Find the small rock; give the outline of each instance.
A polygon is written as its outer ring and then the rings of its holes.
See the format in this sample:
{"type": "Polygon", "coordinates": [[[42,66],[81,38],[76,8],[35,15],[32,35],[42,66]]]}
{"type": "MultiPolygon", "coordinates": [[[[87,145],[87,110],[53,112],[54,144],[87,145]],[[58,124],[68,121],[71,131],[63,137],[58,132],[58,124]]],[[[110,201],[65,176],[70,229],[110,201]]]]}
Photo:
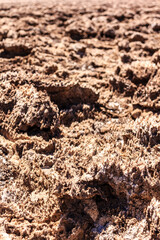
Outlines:
{"type": "Polygon", "coordinates": [[[105,134],[108,130],[109,129],[105,126],[102,126],[100,129],[100,133],[103,134],[105,134]]]}
{"type": "Polygon", "coordinates": [[[55,73],[58,69],[57,65],[51,64],[53,65],[47,66],[46,66],[45,70],[45,74],[49,74],[48,75],[55,73]]]}
{"type": "Polygon", "coordinates": [[[114,29],[111,28],[111,29],[106,30],[104,33],[105,37],[110,38],[115,38],[116,35],[114,29]]]}
{"type": "Polygon", "coordinates": [[[25,56],[29,54],[30,54],[30,53],[32,49],[29,45],[24,43],[25,42],[18,42],[15,40],[10,39],[6,39],[2,44],[3,44],[4,53],[8,54],[10,57],[21,56],[25,56]]]}
{"type": "Polygon", "coordinates": [[[9,30],[7,34],[7,37],[10,38],[17,38],[17,32],[12,30],[9,30]]]}
{"type": "Polygon", "coordinates": [[[84,209],[86,213],[90,215],[90,216],[93,220],[95,222],[98,217],[99,213],[96,203],[94,200],[90,199],[91,200],[85,200],[85,208],[84,209]]]}
{"type": "Polygon", "coordinates": [[[133,110],[131,114],[134,119],[138,118],[141,114],[143,112],[139,109],[134,109],[136,110],[133,110]]]}
{"type": "Polygon", "coordinates": [[[137,42],[138,41],[143,43],[147,40],[143,35],[138,33],[134,33],[134,35],[133,33],[129,39],[130,42],[137,42]]]}
{"type": "Polygon", "coordinates": [[[27,36],[27,32],[23,30],[20,30],[18,33],[18,34],[20,37],[24,37],[27,36]]]}
{"type": "Polygon", "coordinates": [[[124,51],[129,52],[131,48],[130,49],[129,42],[126,40],[124,40],[119,43],[118,44],[119,51],[126,50],[124,51]]]}
{"type": "Polygon", "coordinates": [[[157,32],[159,32],[160,30],[160,24],[158,23],[153,23],[152,25],[152,29],[157,32]]]}
{"type": "Polygon", "coordinates": [[[132,61],[131,57],[129,56],[131,55],[123,54],[121,57],[121,61],[124,63],[131,63],[132,61]]]}
{"type": "Polygon", "coordinates": [[[159,51],[155,52],[155,54],[153,56],[153,60],[152,60],[155,64],[160,63],[160,51],[159,51]]]}

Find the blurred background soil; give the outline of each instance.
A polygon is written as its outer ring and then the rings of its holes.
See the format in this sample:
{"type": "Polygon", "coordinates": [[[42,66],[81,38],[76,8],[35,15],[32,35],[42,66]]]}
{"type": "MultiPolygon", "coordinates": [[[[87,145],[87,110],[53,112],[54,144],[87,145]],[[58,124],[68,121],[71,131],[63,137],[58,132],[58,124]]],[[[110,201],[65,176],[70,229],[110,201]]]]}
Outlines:
{"type": "Polygon", "coordinates": [[[97,240],[126,239],[147,240],[160,239],[160,82],[160,1],[119,1],[94,1],[70,1],[0,1],[0,240],[17,240],[21,239],[38,240],[84,240],[93,239],[97,240]]]}

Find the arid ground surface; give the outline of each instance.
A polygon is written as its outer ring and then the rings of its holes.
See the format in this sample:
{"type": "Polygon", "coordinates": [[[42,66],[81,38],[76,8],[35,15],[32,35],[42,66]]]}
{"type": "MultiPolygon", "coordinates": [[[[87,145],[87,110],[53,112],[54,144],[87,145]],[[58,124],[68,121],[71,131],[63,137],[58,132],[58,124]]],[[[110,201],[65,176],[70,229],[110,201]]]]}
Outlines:
{"type": "Polygon", "coordinates": [[[103,1],[68,1],[26,1],[0,1],[0,240],[19,240],[23,239],[32,240],[98,240],[147,240],[160,239],[160,82],[160,1],[103,1]]]}

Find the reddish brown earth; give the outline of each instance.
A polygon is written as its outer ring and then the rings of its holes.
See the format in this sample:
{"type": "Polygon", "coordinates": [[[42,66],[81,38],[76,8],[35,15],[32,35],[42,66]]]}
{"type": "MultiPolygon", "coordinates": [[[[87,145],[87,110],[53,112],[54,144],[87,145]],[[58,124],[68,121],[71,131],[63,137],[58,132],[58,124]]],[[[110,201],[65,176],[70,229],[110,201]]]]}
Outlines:
{"type": "Polygon", "coordinates": [[[144,240],[160,239],[160,82],[160,3],[151,1],[101,1],[79,2],[81,1],[35,2],[17,4],[13,3],[7,4],[1,1],[0,10],[0,185],[0,240],[17,240],[21,239],[38,240],[110,240],[129,239],[144,240]]]}

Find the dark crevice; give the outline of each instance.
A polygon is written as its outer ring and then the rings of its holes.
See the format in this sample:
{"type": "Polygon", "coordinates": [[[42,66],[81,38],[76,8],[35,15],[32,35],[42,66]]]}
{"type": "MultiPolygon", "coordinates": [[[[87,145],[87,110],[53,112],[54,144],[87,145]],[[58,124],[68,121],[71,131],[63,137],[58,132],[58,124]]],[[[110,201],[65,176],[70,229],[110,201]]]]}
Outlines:
{"type": "Polygon", "coordinates": [[[64,124],[64,125],[69,127],[71,124],[71,123],[75,121],[80,122],[86,119],[91,118],[89,119],[94,118],[94,112],[95,108],[94,105],[87,105],[87,109],[84,109],[83,106],[85,105],[81,104],[77,104],[79,105],[74,105],[69,108],[71,109],[66,109],[60,112],[60,124],[64,124]]]}
{"type": "Polygon", "coordinates": [[[20,133],[23,133],[27,132],[27,135],[30,136],[36,136],[41,137],[45,140],[48,141],[53,138],[54,134],[51,132],[49,128],[47,129],[40,130],[42,129],[39,128],[34,126],[32,127],[28,127],[27,131],[20,131],[20,133]]]}
{"type": "Polygon", "coordinates": [[[21,145],[16,145],[16,150],[20,158],[22,157],[23,150],[23,146],[21,145]]]}
{"type": "Polygon", "coordinates": [[[135,84],[136,86],[140,86],[141,85],[146,86],[149,80],[155,76],[157,72],[157,70],[156,70],[151,74],[149,74],[145,77],[137,78],[139,77],[135,76],[134,72],[130,69],[128,69],[126,74],[129,80],[135,84]]]}
{"type": "Polygon", "coordinates": [[[17,56],[23,57],[28,56],[31,52],[31,51],[29,48],[27,51],[27,48],[24,52],[24,50],[10,51],[5,51],[5,50],[0,53],[0,58],[8,58],[6,59],[15,58],[17,56]]]}
{"type": "Polygon", "coordinates": [[[139,109],[144,110],[148,112],[150,112],[150,110],[153,114],[158,113],[159,114],[160,113],[160,109],[155,107],[156,106],[144,106],[140,104],[133,104],[134,109],[138,108],[139,109]]]}
{"type": "Polygon", "coordinates": [[[15,104],[14,100],[9,101],[11,102],[5,103],[0,103],[0,110],[1,110],[6,114],[7,114],[9,110],[11,113],[14,107],[14,103],[15,104]]]}

